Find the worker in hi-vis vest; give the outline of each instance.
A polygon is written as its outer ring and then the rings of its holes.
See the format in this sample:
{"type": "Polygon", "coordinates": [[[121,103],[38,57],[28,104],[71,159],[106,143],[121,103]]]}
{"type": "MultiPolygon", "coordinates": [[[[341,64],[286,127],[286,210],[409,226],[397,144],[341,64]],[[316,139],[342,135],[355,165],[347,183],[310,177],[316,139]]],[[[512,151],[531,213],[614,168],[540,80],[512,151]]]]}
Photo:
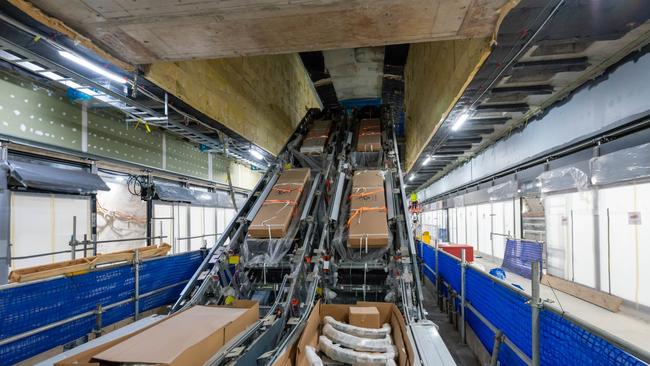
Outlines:
{"type": "Polygon", "coordinates": [[[410,200],[409,209],[411,209],[412,210],[417,208],[418,206],[417,194],[414,191],[410,196],[410,200]]]}

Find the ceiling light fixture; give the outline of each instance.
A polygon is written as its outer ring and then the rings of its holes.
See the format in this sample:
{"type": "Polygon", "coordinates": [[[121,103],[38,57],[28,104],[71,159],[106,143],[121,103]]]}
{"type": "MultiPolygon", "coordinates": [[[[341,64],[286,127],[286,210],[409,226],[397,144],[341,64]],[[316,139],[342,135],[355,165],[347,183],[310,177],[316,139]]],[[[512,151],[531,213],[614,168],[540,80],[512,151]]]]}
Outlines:
{"type": "Polygon", "coordinates": [[[426,166],[433,158],[430,154],[429,156],[427,156],[422,165],[426,166]]]}
{"type": "Polygon", "coordinates": [[[59,54],[65,58],[74,62],[96,73],[106,77],[112,80],[121,84],[125,84],[127,81],[127,79],[123,77],[108,71],[103,68],[96,65],[85,59],[75,55],[66,51],[59,51],[59,54]]]}
{"type": "Polygon", "coordinates": [[[468,112],[464,112],[456,119],[455,123],[451,126],[452,131],[457,131],[465,122],[469,117],[469,113],[468,112]]]}
{"type": "Polygon", "coordinates": [[[409,181],[413,181],[415,178],[416,177],[415,174],[413,174],[409,177],[409,181]]]}
{"type": "Polygon", "coordinates": [[[253,157],[254,157],[259,160],[263,160],[263,158],[264,158],[262,154],[256,150],[251,148],[249,151],[253,157]]]}

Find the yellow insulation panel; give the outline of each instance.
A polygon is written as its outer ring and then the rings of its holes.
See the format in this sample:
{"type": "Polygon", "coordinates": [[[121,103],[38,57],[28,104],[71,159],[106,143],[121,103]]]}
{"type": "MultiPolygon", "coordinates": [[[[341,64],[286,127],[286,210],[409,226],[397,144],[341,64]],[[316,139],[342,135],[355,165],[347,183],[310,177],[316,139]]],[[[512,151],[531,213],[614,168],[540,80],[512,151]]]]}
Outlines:
{"type": "Polygon", "coordinates": [[[318,98],[298,54],[276,55],[155,63],[148,66],[145,77],[198,110],[228,127],[274,154],[278,153],[308,109],[319,107],[318,98]]]}

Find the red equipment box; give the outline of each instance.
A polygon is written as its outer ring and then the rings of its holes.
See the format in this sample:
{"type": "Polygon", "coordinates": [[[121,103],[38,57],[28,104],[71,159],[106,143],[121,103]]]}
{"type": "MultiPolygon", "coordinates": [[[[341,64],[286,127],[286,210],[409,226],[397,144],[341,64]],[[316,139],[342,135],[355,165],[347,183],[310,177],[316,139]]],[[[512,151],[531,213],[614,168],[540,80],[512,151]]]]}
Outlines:
{"type": "Polygon", "coordinates": [[[465,256],[467,262],[473,262],[474,257],[473,254],[473,246],[466,244],[442,244],[438,246],[442,250],[460,259],[461,257],[461,250],[465,248],[465,256]]]}

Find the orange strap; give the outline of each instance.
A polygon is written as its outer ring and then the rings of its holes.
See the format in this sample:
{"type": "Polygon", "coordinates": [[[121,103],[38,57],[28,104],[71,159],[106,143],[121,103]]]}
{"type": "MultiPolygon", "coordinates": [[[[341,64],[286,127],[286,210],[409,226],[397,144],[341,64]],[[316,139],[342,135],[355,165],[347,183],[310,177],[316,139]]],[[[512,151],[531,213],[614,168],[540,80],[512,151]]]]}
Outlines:
{"type": "Polygon", "coordinates": [[[301,187],[291,188],[282,188],[275,186],[271,189],[282,193],[289,193],[295,191],[303,192],[302,191],[302,185],[301,187]]]}
{"type": "Polygon", "coordinates": [[[304,139],[304,141],[310,140],[312,139],[327,138],[330,136],[328,135],[320,135],[318,136],[309,136],[304,139]]]}
{"type": "Polygon", "coordinates": [[[284,200],[272,199],[270,200],[265,200],[262,205],[277,203],[284,203],[288,205],[293,205],[297,204],[297,201],[291,200],[284,200]]]}
{"type": "Polygon", "coordinates": [[[351,199],[351,198],[360,197],[364,197],[372,195],[376,193],[380,193],[384,191],[383,187],[378,189],[372,190],[361,193],[352,194],[348,197],[351,199]]]}
{"type": "Polygon", "coordinates": [[[354,218],[355,218],[360,215],[364,212],[375,212],[380,211],[387,212],[387,211],[386,207],[361,207],[356,209],[352,209],[351,211],[354,211],[350,217],[347,223],[348,228],[349,227],[354,218]]]}

